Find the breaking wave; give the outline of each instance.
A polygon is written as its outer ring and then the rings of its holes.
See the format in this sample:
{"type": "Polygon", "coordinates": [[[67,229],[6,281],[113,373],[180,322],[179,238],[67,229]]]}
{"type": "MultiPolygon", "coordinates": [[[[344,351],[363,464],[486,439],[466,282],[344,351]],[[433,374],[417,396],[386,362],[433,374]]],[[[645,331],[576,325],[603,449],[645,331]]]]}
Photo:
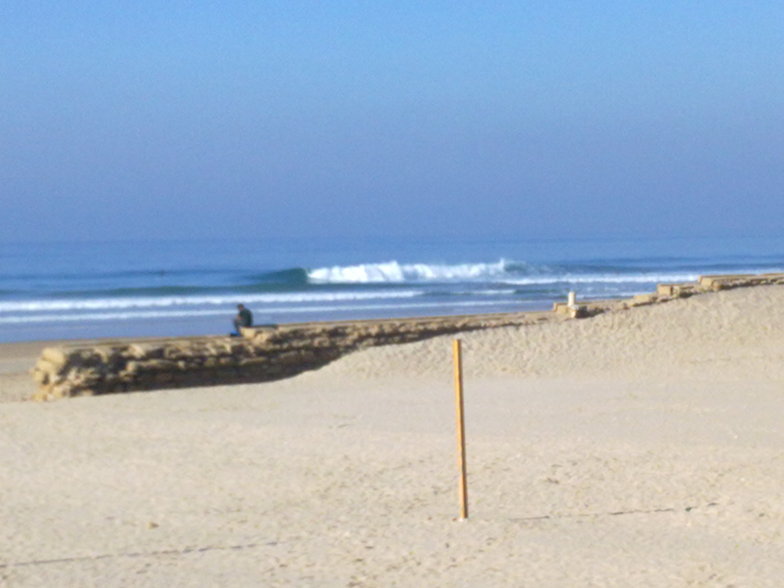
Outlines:
{"type": "Polygon", "coordinates": [[[320,284],[350,284],[424,282],[439,282],[493,280],[524,271],[529,266],[508,262],[503,259],[495,263],[449,264],[428,264],[424,263],[402,264],[396,261],[319,268],[307,271],[309,282],[320,284]]]}
{"type": "Polygon", "coordinates": [[[562,283],[580,284],[601,283],[605,284],[683,282],[696,280],[699,274],[692,272],[675,272],[671,273],[649,272],[627,268],[600,268],[604,271],[581,271],[565,266],[534,265],[521,262],[513,262],[502,259],[494,263],[452,264],[428,264],[422,263],[402,264],[397,261],[317,268],[306,272],[310,284],[378,284],[476,282],[499,283],[518,285],[542,285],[562,283]]]}

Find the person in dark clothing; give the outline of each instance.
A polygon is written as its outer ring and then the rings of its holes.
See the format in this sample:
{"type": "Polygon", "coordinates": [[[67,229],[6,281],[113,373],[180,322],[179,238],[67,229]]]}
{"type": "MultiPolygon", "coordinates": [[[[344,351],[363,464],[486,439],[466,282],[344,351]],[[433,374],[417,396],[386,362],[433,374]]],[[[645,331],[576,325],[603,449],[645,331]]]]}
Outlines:
{"type": "Polygon", "coordinates": [[[246,327],[251,327],[253,324],[253,319],[251,311],[242,304],[237,305],[238,312],[233,321],[235,331],[234,335],[241,336],[241,328],[246,327]]]}

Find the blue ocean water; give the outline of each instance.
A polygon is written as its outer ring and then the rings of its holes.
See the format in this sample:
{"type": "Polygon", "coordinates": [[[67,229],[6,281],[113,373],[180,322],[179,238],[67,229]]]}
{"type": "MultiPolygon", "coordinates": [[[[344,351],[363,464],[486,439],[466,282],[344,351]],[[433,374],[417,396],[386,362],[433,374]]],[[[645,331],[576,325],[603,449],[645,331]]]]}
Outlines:
{"type": "Polygon", "coordinates": [[[273,239],[216,241],[0,244],[0,341],[13,341],[132,336],[173,336],[228,333],[237,303],[242,302],[254,312],[256,323],[283,323],[322,320],[458,314],[546,309],[575,289],[580,299],[617,298],[654,290],[657,283],[690,281],[702,274],[784,272],[784,237],[715,238],[539,240],[350,239],[273,239]]]}

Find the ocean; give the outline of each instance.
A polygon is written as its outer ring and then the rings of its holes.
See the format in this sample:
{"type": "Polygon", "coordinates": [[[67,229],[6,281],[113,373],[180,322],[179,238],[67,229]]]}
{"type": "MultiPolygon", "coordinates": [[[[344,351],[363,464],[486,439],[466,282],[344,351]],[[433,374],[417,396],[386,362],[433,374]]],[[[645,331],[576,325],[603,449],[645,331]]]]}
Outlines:
{"type": "Polygon", "coordinates": [[[0,243],[0,342],[85,338],[180,336],[229,333],[238,302],[252,309],[257,325],[312,321],[543,310],[575,290],[579,300],[618,298],[654,290],[657,283],[691,281],[704,274],[784,272],[784,237],[684,238],[649,239],[554,239],[550,240],[502,239],[465,240],[429,239],[277,239],[202,241],[75,243],[0,243]]]}

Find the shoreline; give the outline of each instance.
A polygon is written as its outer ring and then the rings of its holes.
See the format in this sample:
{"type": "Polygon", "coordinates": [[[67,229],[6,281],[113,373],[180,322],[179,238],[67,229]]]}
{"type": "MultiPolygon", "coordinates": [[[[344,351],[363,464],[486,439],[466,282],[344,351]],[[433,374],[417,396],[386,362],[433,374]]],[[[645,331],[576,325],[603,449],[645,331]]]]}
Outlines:
{"type": "MultiPolygon", "coordinates": [[[[78,329],[85,334],[74,336],[63,336],[59,333],[72,330],[55,325],[50,329],[42,324],[36,324],[32,326],[6,325],[8,331],[17,332],[15,340],[0,340],[0,344],[51,341],[55,343],[70,341],[117,340],[164,338],[187,338],[207,336],[225,336],[232,330],[233,308],[228,308],[215,320],[204,320],[189,318],[143,319],[126,324],[109,322],[91,324],[78,329]]],[[[484,311],[480,309],[474,313],[468,313],[464,311],[441,314],[424,312],[411,314],[402,312],[391,316],[384,315],[334,316],[329,316],[315,320],[291,320],[276,322],[273,316],[265,315],[263,305],[253,310],[258,323],[288,325],[385,320],[403,320],[421,318],[470,316],[474,314],[512,314],[524,312],[546,312],[552,308],[552,301],[531,306],[524,303],[502,311],[484,311]]]]}
{"type": "MultiPolygon", "coordinates": [[[[579,304],[592,314],[621,307],[637,306],[655,302],[659,299],[677,298],[733,288],[784,283],[784,273],[764,273],[760,274],[722,274],[701,276],[693,282],[657,284],[655,291],[645,292],[628,297],[609,298],[605,299],[595,298],[581,299],[579,304]]],[[[191,334],[179,335],[175,334],[118,336],[60,337],[28,339],[9,341],[0,341],[0,350],[7,349],[20,345],[43,346],[106,344],[116,342],[124,343],[136,341],[187,340],[193,339],[226,336],[225,334],[204,332],[199,331],[191,334]]],[[[374,323],[390,321],[443,320],[461,320],[467,318],[546,314],[551,311],[546,308],[495,312],[456,313],[439,315],[422,314],[387,317],[328,319],[313,321],[297,321],[268,324],[283,327],[301,327],[305,326],[362,323],[374,323]]],[[[566,312],[565,302],[554,301],[546,305],[556,312],[566,312]]],[[[229,324],[228,317],[225,322],[229,324]]]]}
{"type": "Polygon", "coordinates": [[[30,397],[40,400],[74,396],[208,385],[259,382],[281,379],[324,366],[346,354],[367,347],[410,342],[440,335],[509,326],[520,326],[568,319],[585,318],[730,289],[784,283],[784,274],[703,276],[693,283],[658,285],[656,292],[623,299],[554,303],[552,311],[458,315],[265,325],[243,329],[243,337],[209,336],[175,337],[116,338],[0,344],[13,347],[0,347],[0,378],[19,387],[24,371],[31,374],[39,388],[30,397]],[[26,367],[36,352],[41,355],[34,366],[26,367]]]}

